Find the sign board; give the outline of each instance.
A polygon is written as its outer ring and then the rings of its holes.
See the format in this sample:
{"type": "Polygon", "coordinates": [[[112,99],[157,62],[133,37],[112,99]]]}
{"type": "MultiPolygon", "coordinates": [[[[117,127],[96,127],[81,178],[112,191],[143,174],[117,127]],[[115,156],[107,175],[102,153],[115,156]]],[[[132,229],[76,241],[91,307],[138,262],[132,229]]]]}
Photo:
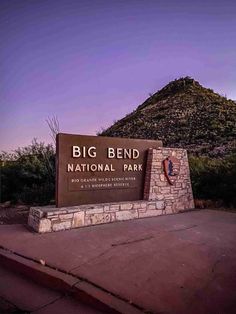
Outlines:
{"type": "Polygon", "coordinates": [[[89,204],[113,202],[139,200],[143,199],[143,192],[148,148],[157,148],[162,146],[162,141],[106,137],[77,135],[63,134],[61,133],[57,135],[57,171],[56,194],[56,207],[74,206],[85,204],[89,204]]]}

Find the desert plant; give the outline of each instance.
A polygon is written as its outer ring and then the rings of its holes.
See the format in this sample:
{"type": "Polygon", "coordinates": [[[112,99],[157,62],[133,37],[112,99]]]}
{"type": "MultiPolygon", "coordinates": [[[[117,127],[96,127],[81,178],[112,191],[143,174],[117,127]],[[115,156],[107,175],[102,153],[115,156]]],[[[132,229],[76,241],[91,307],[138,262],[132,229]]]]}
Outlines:
{"type": "Polygon", "coordinates": [[[47,204],[54,198],[55,184],[55,150],[52,144],[47,145],[41,142],[38,142],[34,139],[30,145],[17,149],[10,154],[3,152],[0,155],[0,160],[2,160],[1,173],[1,201],[22,202],[28,204],[47,204]]]}
{"type": "Polygon", "coordinates": [[[202,157],[191,156],[189,158],[191,174],[192,184],[194,194],[194,198],[201,199],[222,200],[226,206],[236,206],[236,153],[233,153],[223,158],[218,159],[201,156],[202,157]]]}

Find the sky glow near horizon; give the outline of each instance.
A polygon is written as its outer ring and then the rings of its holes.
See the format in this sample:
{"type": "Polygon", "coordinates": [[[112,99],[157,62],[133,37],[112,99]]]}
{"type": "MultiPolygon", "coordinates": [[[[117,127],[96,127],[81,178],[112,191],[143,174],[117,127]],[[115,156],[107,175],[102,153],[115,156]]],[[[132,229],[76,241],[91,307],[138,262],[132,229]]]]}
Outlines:
{"type": "Polygon", "coordinates": [[[0,57],[0,150],[11,150],[31,143],[32,139],[36,138],[40,141],[51,142],[49,129],[46,123],[46,117],[58,116],[61,132],[68,133],[95,135],[102,127],[107,127],[133,110],[151,94],[162,88],[170,81],[183,76],[190,76],[199,81],[202,85],[236,100],[236,1],[230,1],[162,1],[116,0],[112,1],[92,0],[0,0],[0,36],[1,40],[0,57]]]}

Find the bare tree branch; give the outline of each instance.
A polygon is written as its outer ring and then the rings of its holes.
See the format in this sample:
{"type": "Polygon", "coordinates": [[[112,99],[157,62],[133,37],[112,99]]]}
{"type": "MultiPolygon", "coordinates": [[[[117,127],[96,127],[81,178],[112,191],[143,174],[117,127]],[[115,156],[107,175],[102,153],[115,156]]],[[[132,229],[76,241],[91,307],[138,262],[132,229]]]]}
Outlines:
{"type": "Polygon", "coordinates": [[[59,126],[59,122],[57,116],[51,116],[53,117],[49,117],[46,119],[46,123],[47,123],[50,130],[50,135],[55,145],[56,145],[56,136],[59,132],[60,130],[59,126]]]}

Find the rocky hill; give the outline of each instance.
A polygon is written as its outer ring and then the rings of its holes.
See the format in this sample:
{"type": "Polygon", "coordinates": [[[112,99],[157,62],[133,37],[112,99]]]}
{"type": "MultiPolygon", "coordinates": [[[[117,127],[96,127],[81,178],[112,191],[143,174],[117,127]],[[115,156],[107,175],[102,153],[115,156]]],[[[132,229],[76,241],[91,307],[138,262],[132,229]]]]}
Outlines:
{"type": "Polygon", "coordinates": [[[134,111],[98,135],[105,136],[153,139],[158,139],[162,140],[165,146],[186,148],[192,153],[201,155],[218,156],[225,155],[235,149],[236,145],[236,103],[216,93],[211,89],[205,88],[196,81],[189,77],[184,77],[171,82],[163,88],[151,96],[134,111]]]}

